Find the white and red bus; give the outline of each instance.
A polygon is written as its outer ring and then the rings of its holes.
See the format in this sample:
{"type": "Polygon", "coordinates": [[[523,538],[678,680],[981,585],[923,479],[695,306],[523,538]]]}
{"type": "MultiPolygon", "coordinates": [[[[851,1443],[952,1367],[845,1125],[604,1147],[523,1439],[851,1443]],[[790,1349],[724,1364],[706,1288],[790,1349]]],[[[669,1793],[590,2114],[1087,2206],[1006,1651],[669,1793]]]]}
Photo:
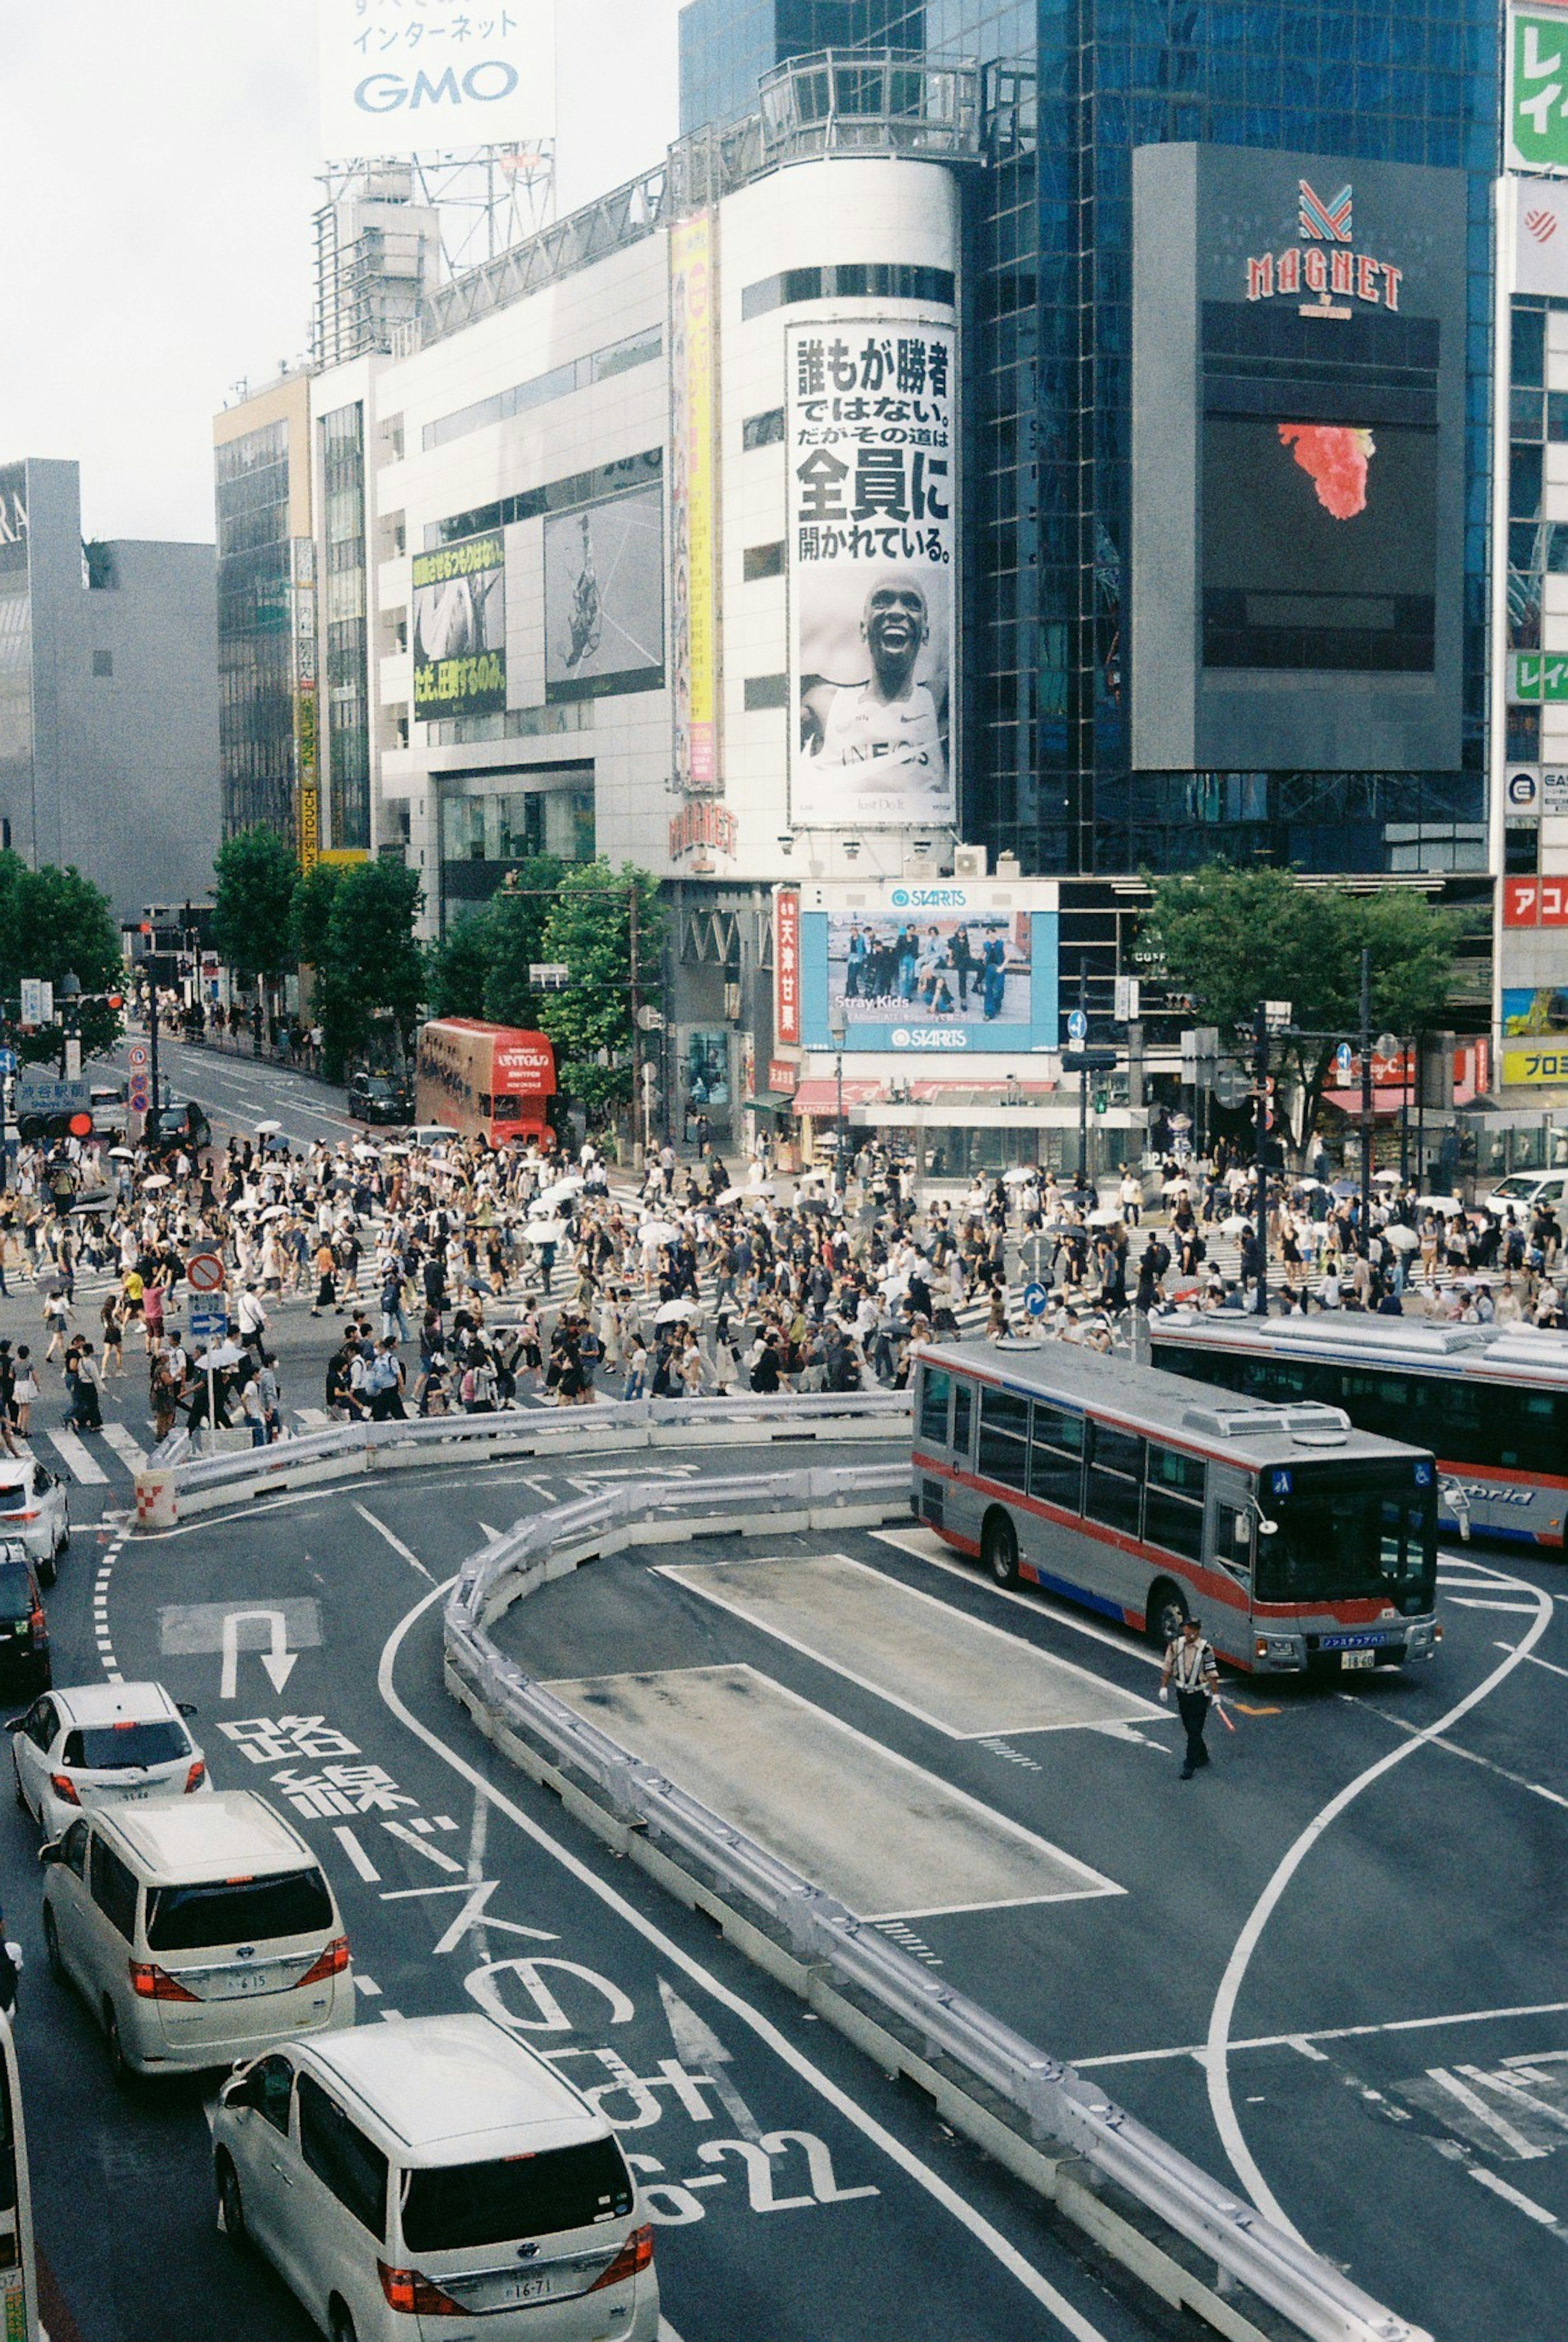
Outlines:
{"type": "Polygon", "coordinates": [[[922,1349],[914,1395],[912,1510],[952,1547],[980,1558],[1001,1586],[1026,1581],[1143,1633],[1162,1648],[1195,1613],[1218,1654],[1240,1668],[1263,1673],[1364,1669],[1436,1656],[1436,1465],[1429,1451],[1355,1430],[1339,1408],[1231,1401],[1177,1377],[1061,1344],[1019,1346],[961,1343],[922,1349]]]}
{"type": "Polygon", "coordinates": [[[1440,1463],[1440,1525],[1562,1550],[1568,1519],[1568,1339],[1559,1333],[1516,1325],[1436,1324],[1338,1310],[1314,1316],[1266,1319],[1220,1312],[1156,1314],[1149,1323],[1154,1366],[1252,1399],[1315,1401],[1341,1407],[1363,1430],[1429,1445],[1440,1463]]]}
{"type": "Polygon", "coordinates": [[[415,1119],[421,1125],[440,1125],[464,1137],[481,1137],[498,1146],[512,1139],[543,1138],[548,1131],[548,1102],[557,1088],[552,1043],[541,1033],[454,1016],[425,1024],[419,1032],[416,1046],[415,1119]]]}

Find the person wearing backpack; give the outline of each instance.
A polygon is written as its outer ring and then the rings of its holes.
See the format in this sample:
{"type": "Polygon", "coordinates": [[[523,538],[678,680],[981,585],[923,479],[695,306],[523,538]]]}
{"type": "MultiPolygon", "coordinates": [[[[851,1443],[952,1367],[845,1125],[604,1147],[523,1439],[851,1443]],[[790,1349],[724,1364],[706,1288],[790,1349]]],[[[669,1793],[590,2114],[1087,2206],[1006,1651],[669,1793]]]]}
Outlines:
{"type": "Polygon", "coordinates": [[[394,1337],[386,1337],[370,1361],[366,1373],[365,1389],[369,1399],[371,1420],[375,1422],[406,1419],[403,1404],[404,1373],[394,1337]]]}

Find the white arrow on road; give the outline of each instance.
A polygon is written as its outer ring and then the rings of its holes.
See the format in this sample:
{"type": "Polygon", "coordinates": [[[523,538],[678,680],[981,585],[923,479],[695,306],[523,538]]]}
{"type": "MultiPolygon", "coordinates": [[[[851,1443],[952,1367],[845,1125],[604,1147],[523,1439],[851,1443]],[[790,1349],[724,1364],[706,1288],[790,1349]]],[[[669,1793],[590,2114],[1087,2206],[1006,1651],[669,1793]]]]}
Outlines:
{"type": "Polygon", "coordinates": [[[238,1631],[241,1624],[257,1620],[269,1628],[271,1646],[259,1654],[275,1691],[282,1692],[299,1656],[287,1648],[285,1616],[280,1608],[258,1608],[229,1612],[223,1620],[221,1698],[226,1701],[236,1698],[239,1650],[238,1631]]]}

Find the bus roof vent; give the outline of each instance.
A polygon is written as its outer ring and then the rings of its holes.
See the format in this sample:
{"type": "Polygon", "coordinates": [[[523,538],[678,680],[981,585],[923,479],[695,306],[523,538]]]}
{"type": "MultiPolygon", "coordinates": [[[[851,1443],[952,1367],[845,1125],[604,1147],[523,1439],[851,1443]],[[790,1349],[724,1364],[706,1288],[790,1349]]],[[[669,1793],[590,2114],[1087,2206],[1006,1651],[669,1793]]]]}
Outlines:
{"type": "Polygon", "coordinates": [[[1183,1410],[1183,1426],[1199,1433],[1222,1438],[1276,1435],[1283,1429],[1282,1412],[1277,1406],[1243,1407],[1233,1408],[1190,1406],[1183,1410]]]}

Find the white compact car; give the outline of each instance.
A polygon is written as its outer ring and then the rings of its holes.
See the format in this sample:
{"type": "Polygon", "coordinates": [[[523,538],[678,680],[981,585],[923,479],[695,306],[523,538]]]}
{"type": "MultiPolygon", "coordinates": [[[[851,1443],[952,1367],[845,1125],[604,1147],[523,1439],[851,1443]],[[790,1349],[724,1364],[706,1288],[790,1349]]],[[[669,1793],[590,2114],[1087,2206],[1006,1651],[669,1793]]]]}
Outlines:
{"type": "Polygon", "coordinates": [[[1558,1172],[1523,1172],[1510,1175],[1487,1190],[1477,1194],[1475,1206],[1503,1219],[1511,1209],[1517,1224],[1527,1229],[1537,1207],[1545,1206],[1561,1213],[1568,1183],[1568,1174],[1558,1172]]]}
{"type": "Polygon", "coordinates": [[[69,1548],[71,1533],[67,1493],[63,1481],[25,1452],[18,1459],[0,1456],[0,1538],[23,1546],[45,1586],[55,1584],[59,1556],[69,1548]]]}
{"type": "Polygon", "coordinates": [[[215,2171],[225,2229],[236,2245],[249,2238],[269,2257],[331,2342],[396,2342],[447,2331],[447,2318],[480,2319],[488,2342],[657,2342],[660,2318],[651,2226],[641,2217],[635,2183],[611,2125],[542,2057],[480,2016],[428,2017],[280,2047],[237,2073],[223,2090],[213,2121],[215,2171]]]}
{"type": "Polygon", "coordinates": [[[251,2056],[284,2038],[354,2025],[355,1998],[347,1940],[330,1886],[305,1839],[265,1801],[249,1791],[221,1793],[85,1812],[39,1854],[45,1869],[42,1930],[51,1975],[75,1985],[105,2030],[114,2077],[204,2069],[251,2056]]]}
{"type": "Polygon", "coordinates": [[[37,1820],[46,1841],[60,1837],[81,1809],[133,1805],[212,1789],[202,1749],[193,1741],[184,1717],[195,1710],[180,1707],[161,1685],[143,1683],[55,1688],[10,1721],[17,1802],[37,1820]]]}

